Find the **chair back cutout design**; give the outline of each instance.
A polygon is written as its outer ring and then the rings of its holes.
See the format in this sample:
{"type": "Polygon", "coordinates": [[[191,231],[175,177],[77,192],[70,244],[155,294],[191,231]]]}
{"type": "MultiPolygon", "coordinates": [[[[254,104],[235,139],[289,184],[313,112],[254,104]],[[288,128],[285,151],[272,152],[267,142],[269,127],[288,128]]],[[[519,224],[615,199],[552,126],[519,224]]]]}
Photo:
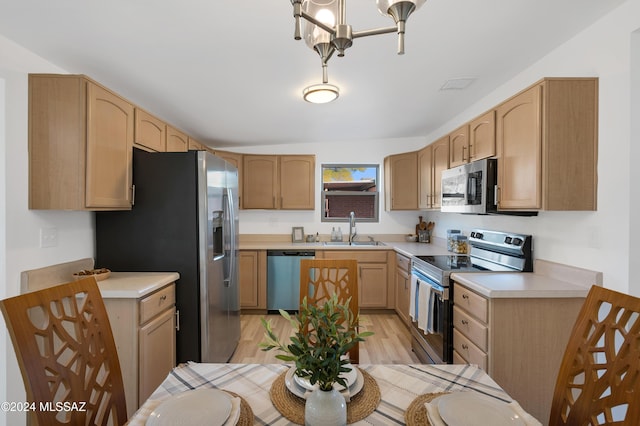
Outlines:
{"type": "Polygon", "coordinates": [[[605,424],[640,425],[640,299],[632,296],[597,286],[592,286],[577,319],[566,349],[560,368],[553,397],[549,425],[600,425],[605,424]]]}
{"type": "Polygon", "coordinates": [[[118,356],[105,306],[94,277],[84,279],[20,295],[0,301],[0,306],[10,334],[24,381],[28,401],[35,404],[36,409],[32,414],[39,425],[119,425],[127,423],[127,416],[124,389],[118,356]]]}
{"type": "MultiPolygon", "coordinates": [[[[308,304],[317,306],[321,305],[335,293],[338,295],[338,301],[343,304],[351,297],[349,308],[354,315],[358,315],[359,310],[358,293],[358,273],[357,260],[353,259],[301,259],[300,264],[300,305],[306,295],[308,304]]],[[[349,350],[350,363],[359,364],[359,343],[349,350]]]]}

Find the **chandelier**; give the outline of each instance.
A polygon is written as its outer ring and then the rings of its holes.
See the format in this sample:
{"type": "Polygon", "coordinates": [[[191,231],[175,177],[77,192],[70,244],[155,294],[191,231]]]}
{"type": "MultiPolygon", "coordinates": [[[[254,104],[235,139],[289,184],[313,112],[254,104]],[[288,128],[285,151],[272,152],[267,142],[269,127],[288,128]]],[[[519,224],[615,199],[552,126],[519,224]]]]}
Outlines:
{"type": "Polygon", "coordinates": [[[343,57],[347,48],[351,47],[355,38],[397,32],[398,36],[398,46],[397,51],[399,55],[404,54],[404,38],[406,21],[411,13],[423,5],[426,0],[376,0],[378,9],[383,15],[392,17],[396,24],[395,26],[358,31],[354,31],[351,26],[346,23],[346,0],[291,0],[295,22],[294,39],[299,40],[304,38],[308,46],[317,52],[321,59],[323,83],[310,86],[303,90],[304,99],[313,103],[327,103],[339,97],[339,88],[328,83],[327,63],[337,50],[339,57],[343,57]],[[303,31],[302,27],[302,18],[307,22],[303,31]]]}

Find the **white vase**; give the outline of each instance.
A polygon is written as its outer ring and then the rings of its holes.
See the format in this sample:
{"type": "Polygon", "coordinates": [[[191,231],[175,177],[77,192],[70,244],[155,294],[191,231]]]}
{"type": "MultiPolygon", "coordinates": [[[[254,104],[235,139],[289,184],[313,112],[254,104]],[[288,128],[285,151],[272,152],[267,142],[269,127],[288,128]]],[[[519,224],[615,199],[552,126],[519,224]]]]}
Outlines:
{"type": "Polygon", "coordinates": [[[335,389],[328,391],[323,391],[316,387],[306,399],[305,408],[305,426],[345,426],[347,417],[345,398],[335,389]]]}

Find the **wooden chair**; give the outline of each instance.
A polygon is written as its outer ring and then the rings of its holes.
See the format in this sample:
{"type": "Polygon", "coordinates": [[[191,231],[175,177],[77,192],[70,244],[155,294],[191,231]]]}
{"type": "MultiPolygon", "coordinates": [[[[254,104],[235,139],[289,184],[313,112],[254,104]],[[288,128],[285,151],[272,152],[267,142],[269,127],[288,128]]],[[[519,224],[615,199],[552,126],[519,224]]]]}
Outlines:
{"type": "Polygon", "coordinates": [[[43,289],[0,301],[0,305],[13,343],[26,388],[27,400],[34,403],[36,408],[32,414],[39,425],[120,425],[127,422],[127,414],[121,369],[108,317],[95,278],[91,277],[69,283],[43,289]]]}
{"type": "Polygon", "coordinates": [[[640,298],[617,292],[593,285],[588,295],[577,319],[560,367],[552,402],[549,425],[599,425],[603,424],[640,425],[640,298]]]}
{"type": "MultiPolygon", "coordinates": [[[[339,302],[343,303],[351,296],[349,308],[351,312],[357,315],[359,310],[358,298],[357,261],[350,259],[343,260],[317,259],[301,259],[300,268],[300,304],[306,295],[308,304],[317,305],[330,298],[333,293],[337,293],[339,302]]],[[[350,361],[355,364],[359,363],[359,344],[356,344],[349,352],[350,361]]]]}

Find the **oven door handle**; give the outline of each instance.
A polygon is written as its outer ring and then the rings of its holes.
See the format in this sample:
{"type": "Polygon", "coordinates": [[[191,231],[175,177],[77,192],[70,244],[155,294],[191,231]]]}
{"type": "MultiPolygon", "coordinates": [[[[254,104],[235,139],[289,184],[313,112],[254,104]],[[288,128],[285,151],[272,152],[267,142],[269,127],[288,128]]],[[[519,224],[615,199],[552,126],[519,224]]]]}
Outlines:
{"type": "Polygon", "coordinates": [[[445,288],[440,285],[433,280],[427,277],[416,270],[412,270],[412,274],[417,278],[418,282],[422,281],[429,285],[432,289],[433,292],[439,295],[441,299],[445,299],[445,288]]]}
{"type": "MultiPolygon", "coordinates": [[[[442,286],[435,285],[427,280],[427,284],[429,284],[432,290],[431,291],[436,294],[441,298],[439,299],[444,299],[444,288],[440,287],[442,286]]],[[[421,279],[417,280],[420,281],[420,280],[421,279]]]]}

